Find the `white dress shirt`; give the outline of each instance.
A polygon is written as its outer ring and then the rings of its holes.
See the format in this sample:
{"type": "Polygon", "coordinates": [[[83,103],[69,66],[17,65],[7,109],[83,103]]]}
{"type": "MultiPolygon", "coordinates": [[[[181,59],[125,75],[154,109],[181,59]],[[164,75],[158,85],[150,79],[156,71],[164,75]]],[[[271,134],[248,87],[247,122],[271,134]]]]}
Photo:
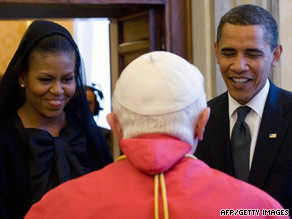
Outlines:
{"type": "MultiPolygon", "coordinates": [[[[247,115],[245,121],[249,127],[251,136],[250,156],[249,167],[250,168],[251,168],[253,156],[255,149],[256,142],[258,135],[259,128],[261,123],[262,116],[264,109],[270,86],[268,79],[267,79],[266,83],[262,90],[251,100],[245,105],[250,106],[251,110],[247,115]]],[[[229,91],[228,94],[229,107],[230,135],[230,139],[233,127],[237,119],[237,113],[236,109],[242,105],[240,104],[230,96],[229,91]]]]}

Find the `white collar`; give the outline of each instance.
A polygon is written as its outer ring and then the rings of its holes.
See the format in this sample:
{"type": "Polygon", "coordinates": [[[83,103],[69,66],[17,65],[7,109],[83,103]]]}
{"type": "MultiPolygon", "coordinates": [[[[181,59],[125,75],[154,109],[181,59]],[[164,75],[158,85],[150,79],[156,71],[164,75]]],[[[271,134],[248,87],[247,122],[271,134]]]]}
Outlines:
{"type": "MultiPolygon", "coordinates": [[[[256,112],[261,119],[262,117],[262,116],[266,100],[267,97],[269,92],[270,84],[268,78],[264,87],[263,87],[261,91],[246,104],[248,106],[256,112]]],[[[233,115],[235,111],[241,104],[240,104],[234,99],[231,96],[228,91],[229,110],[229,119],[233,115]]]]}

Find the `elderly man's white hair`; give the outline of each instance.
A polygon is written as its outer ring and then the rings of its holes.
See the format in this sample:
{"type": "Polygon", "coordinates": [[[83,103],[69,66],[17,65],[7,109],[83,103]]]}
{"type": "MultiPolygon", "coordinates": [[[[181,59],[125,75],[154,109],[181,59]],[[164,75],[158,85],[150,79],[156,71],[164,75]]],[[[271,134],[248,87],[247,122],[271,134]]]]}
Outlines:
{"type": "Polygon", "coordinates": [[[206,108],[206,99],[203,76],[197,68],[182,58],[172,53],[159,51],[160,52],[151,52],[139,57],[128,65],[122,73],[117,83],[112,102],[113,107],[113,111],[117,116],[123,132],[123,139],[135,137],[142,134],[159,133],[164,133],[178,138],[190,144],[195,149],[196,143],[194,136],[194,130],[198,117],[202,110],[206,108]]]}

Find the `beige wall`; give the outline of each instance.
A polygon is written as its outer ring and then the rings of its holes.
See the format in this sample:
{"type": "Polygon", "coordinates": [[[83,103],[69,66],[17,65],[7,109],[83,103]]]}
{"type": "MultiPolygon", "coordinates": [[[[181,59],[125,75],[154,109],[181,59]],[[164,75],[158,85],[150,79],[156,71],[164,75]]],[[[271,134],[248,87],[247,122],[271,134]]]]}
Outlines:
{"type": "MultiPolygon", "coordinates": [[[[0,75],[3,75],[9,63],[15,52],[24,33],[28,26],[31,22],[31,20],[17,20],[13,21],[9,20],[10,21],[1,20],[0,23],[0,75]]],[[[57,23],[58,23],[66,28],[72,35],[73,29],[73,24],[72,20],[53,20],[57,23]]]]}
{"type": "Polygon", "coordinates": [[[1,29],[0,36],[0,75],[3,75],[7,67],[7,66],[15,52],[23,34],[25,31],[27,27],[26,21],[16,21],[18,22],[12,21],[1,21],[0,24],[0,31],[1,29]]]}
{"type": "Polygon", "coordinates": [[[213,97],[217,95],[216,89],[216,85],[217,77],[213,74],[216,72],[216,68],[215,55],[213,47],[215,38],[214,19],[214,15],[213,0],[203,0],[205,1],[197,0],[192,0],[192,19],[193,41],[193,63],[197,66],[204,76],[205,80],[205,87],[206,91],[207,99],[211,99],[213,97]]]}
{"type": "Polygon", "coordinates": [[[281,58],[280,67],[281,65],[281,73],[282,74],[278,75],[279,86],[287,90],[292,91],[292,36],[292,13],[291,15],[292,7],[292,1],[290,0],[280,0],[279,3],[279,14],[280,26],[279,24],[280,32],[280,43],[282,44],[283,48],[283,52],[281,58]]]}

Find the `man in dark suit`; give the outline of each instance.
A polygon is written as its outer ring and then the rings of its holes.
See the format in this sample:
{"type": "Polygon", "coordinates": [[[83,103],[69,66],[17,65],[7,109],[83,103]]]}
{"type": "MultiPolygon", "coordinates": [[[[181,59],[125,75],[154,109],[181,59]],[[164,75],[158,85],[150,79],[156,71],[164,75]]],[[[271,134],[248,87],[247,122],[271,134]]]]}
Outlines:
{"type": "Polygon", "coordinates": [[[211,112],[210,118],[205,130],[204,139],[199,144],[195,155],[210,166],[250,183],[266,191],[280,202],[284,208],[292,209],[292,93],[276,87],[268,78],[271,68],[277,65],[282,52],[282,46],[278,44],[278,29],[275,19],[264,9],[254,5],[242,5],[232,9],[223,16],[219,24],[217,32],[217,40],[215,44],[216,58],[228,91],[208,102],[211,112]],[[236,143],[242,142],[239,137],[233,137],[233,128],[237,122],[238,112],[237,108],[241,106],[248,106],[250,110],[244,120],[247,128],[245,132],[249,137],[246,162],[237,163],[244,155],[236,156],[236,143]],[[247,177],[241,177],[238,168],[243,168],[244,163],[247,163],[247,177]]]}

